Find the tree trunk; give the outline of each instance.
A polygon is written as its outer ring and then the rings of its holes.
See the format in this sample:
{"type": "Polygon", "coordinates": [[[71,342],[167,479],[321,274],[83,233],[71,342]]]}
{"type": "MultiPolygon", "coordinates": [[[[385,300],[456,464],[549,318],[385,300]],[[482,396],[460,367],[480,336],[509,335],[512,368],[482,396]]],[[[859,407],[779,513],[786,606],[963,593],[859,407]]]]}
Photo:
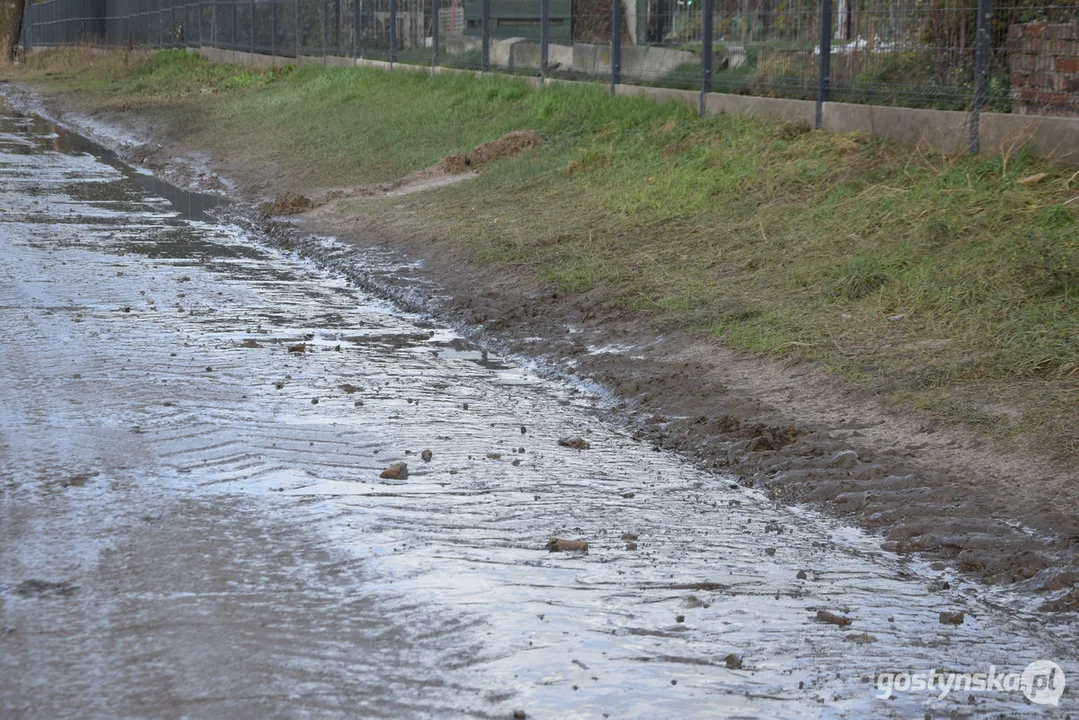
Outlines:
{"type": "Polygon", "coordinates": [[[24,0],[0,0],[0,64],[7,64],[14,59],[15,48],[20,38],[24,5],[24,0]]]}

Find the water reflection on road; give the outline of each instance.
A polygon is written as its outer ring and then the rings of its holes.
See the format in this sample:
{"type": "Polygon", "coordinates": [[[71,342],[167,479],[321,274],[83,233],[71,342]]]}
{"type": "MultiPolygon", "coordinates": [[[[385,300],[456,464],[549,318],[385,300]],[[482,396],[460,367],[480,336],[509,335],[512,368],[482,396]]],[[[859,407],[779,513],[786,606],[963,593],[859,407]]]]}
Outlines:
{"type": "Polygon", "coordinates": [[[449,330],[408,315],[297,258],[283,255],[204,213],[216,200],[165,189],[38,120],[7,113],[0,121],[0,318],[5,348],[0,357],[0,626],[0,715],[20,717],[96,716],[297,717],[414,716],[643,717],[941,717],[951,712],[1039,717],[1076,709],[1069,690],[1059,709],[1030,705],[1020,692],[877,695],[878,672],[1019,670],[1041,657],[1073,669],[1075,633],[1064,621],[1012,610],[1019,600],[880,551],[876,540],[805,510],[780,507],[753,491],[638,443],[609,423],[582,389],[539,379],[524,368],[470,347],[449,330]],[[588,553],[547,553],[551,537],[588,541],[588,553]],[[380,472],[397,461],[409,464],[407,479],[381,479],[380,472]],[[963,625],[941,624],[941,610],[965,610],[963,625]],[[588,451],[558,445],[571,434],[589,442],[588,451]],[[820,609],[851,619],[849,626],[819,620],[820,609]]]}

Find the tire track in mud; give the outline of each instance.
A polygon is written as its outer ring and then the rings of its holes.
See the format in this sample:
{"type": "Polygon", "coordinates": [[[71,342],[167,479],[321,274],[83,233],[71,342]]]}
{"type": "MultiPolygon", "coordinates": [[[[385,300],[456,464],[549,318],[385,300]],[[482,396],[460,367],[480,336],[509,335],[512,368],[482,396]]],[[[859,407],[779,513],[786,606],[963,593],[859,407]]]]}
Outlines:
{"type": "MultiPolygon", "coordinates": [[[[597,398],[477,351],[450,332],[362,293],[338,276],[263,246],[235,226],[185,221],[150,200],[132,223],[131,208],[66,195],[75,166],[79,182],[116,181],[113,171],[49,149],[44,138],[19,183],[0,175],[1,327],[18,343],[0,357],[0,471],[7,481],[0,503],[0,624],[15,631],[0,635],[0,709],[30,717],[187,712],[234,716],[506,716],[518,707],[534,717],[741,715],[770,718],[904,716],[967,710],[968,697],[877,699],[873,678],[882,670],[1021,668],[1040,657],[1074,667],[1075,627],[1031,608],[1031,598],[979,586],[881,551],[878,541],[801,508],[789,508],[638,441],[605,418],[597,398]],[[24,597],[16,590],[30,579],[71,584],[71,594],[24,597]],[[588,554],[546,552],[550,537],[588,540],[588,554]],[[409,478],[383,481],[378,474],[392,462],[408,462],[409,478]],[[825,609],[853,618],[849,628],[817,621],[815,613],[825,609]],[[965,610],[964,625],[941,625],[940,610],[965,610]],[[592,449],[576,450],[557,444],[568,434],[585,437],[592,449]],[[88,308],[49,315],[40,307],[88,308]],[[68,222],[46,222],[59,211],[68,222]]],[[[1044,717],[1019,693],[975,697],[975,712],[1044,717]]],[[[11,157],[0,129],[0,166],[11,157]]]]}

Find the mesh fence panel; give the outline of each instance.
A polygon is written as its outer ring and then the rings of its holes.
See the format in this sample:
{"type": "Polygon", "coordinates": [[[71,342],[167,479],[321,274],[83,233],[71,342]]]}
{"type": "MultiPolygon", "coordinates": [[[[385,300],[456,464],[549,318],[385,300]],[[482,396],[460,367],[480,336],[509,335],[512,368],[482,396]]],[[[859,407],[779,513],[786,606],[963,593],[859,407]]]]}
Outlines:
{"type": "MultiPolygon", "coordinates": [[[[710,67],[711,91],[814,100],[826,86],[829,100],[970,111],[978,82],[978,0],[613,0],[566,0],[46,0],[27,4],[23,39],[28,48],[91,42],[118,47],[213,47],[293,59],[304,56],[335,64],[352,57],[508,73],[700,90],[710,67]],[[830,26],[822,38],[822,2],[830,3],[830,26]],[[822,43],[830,68],[826,83],[821,76],[822,43]],[[544,6],[548,44],[542,46],[544,6]],[[709,10],[712,38],[705,38],[709,10]]],[[[985,25],[984,109],[999,112],[1079,116],[1079,3],[1026,5],[1022,0],[1012,0],[993,7],[985,25]]]]}

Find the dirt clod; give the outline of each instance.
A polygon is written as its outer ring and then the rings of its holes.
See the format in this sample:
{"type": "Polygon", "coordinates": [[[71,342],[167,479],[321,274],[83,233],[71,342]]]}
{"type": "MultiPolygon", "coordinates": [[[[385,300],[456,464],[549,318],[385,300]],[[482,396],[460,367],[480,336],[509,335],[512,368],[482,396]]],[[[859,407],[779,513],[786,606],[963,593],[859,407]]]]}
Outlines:
{"type": "Polygon", "coordinates": [[[269,214],[283,216],[299,214],[306,212],[316,207],[315,201],[303,195],[290,191],[285,191],[277,196],[269,208],[269,214]]]}
{"type": "Polygon", "coordinates": [[[55,595],[64,596],[72,594],[77,590],[77,586],[67,582],[56,582],[33,579],[29,579],[21,582],[14,588],[16,593],[23,597],[32,597],[50,595],[55,595]]]}
{"type": "Polygon", "coordinates": [[[341,390],[347,394],[352,394],[360,390],[360,388],[350,383],[345,383],[338,386],[341,390]]]}
{"type": "Polygon", "coordinates": [[[385,479],[406,479],[408,476],[408,467],[406,463],[400,462],[392,464],[388,467],[380,474],[380,478],[385,479]]]}
{"type": "Polygon", "coordinates": [[[743,666],[743,662],[741,657],[733,652],[723,658],[727,668],[732,669],[741,669],[743,666]]]}
{"type": "Polygon", "coordinates": [[[82,487],[86,485],[88,481],[97,476],[98,472],[92,472],[90,473],[83,473],[71,476],[61,481],[61,487],[82,487]]]}
{"type": "Polygon", "coordinates": [[[558,445],[580,450],[588,450],[592,446],[585,440],[578,436],[562,437],[558,441],[558,445]]]}
{"type": "Polygon", "coordinates": [[[941,611],[939,617],[939,621],[941,624],[962,625],[965,621],[965,611],[941,611]]]}
{"type": "Polygon", "coordinates": [[[241,343],[241,347],[246,348],[258,348],[262,347],[260,343],[253,339],[246,339],[241,343]]]}
{"type": "Polygon", "coordinates": [[[808,574],[804,570],[800,570],[796,575],[796,579],[803,580],[807,579],[808,578],[808,574]]]}
{"type": "Polygon", "coordinates": [[[431,449],[426,449],[421,452],[421,459],[425,462],[430,462],[433,456],[431,449]]]}
{"type": "Polygon", "coordinates": [[[585,541],[571,540],[559,538],[552,538],[547,542],[546,547],[549,552],[581,552],[588,553],[589,544],[585,541]]]}
{"type": "Polygon", "coordinates": [[[290,345],[287,349],[289,353],[303,353],[307,351],[306,343],[298,343],[300,344],[290,345]]]}
{"type": "Polygon", "coordinates": [[[852,619],[848,616],[837,614],[827,610],[818,610],[815,617],[818,622],[834,624],[843,627],[848,626],[852,623],[852,619]]]}

